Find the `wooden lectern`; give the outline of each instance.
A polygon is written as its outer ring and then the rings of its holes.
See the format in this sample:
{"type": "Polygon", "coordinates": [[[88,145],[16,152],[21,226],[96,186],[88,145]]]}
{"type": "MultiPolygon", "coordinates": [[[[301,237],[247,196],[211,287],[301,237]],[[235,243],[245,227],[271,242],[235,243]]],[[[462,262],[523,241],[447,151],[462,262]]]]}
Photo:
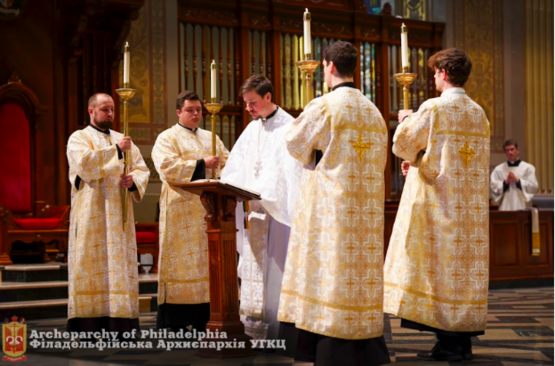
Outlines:
{"type": "MultiPolygon", "coordinates": [[[[205,357],[223,358],[234,357],[244,357],[252,354],[250,339],[244,332],[244,324],[240,321],[239,308],[236,238],[235,210],[238,199],[244,201],[261,199],[259,195],[216,180],[208,180],[178,185],[184,190],[199,195],[202,203],[207,213],[204,218],[207,222],[207,227],[209,255],[210,299],[210,320],[207,325],[207,329],[211,332],[227,332],[227,341],[235,343],[244,342],[246,348],[225,348],[218,351],[214,348],[199,348],[198,356],[205,357]]],[[[220,340],[218,339],[206,339],[207,342],[220,340]]]]}

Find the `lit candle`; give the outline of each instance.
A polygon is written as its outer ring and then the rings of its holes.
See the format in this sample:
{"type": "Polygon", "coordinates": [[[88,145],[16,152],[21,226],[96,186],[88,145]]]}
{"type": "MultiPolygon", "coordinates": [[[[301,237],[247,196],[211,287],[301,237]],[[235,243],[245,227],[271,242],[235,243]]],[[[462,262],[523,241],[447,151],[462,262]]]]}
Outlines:
{"type": "Polygon", "coordinates": [[[304,35],[303,33],[304,41],[304,54],[306,55],[311,54],[311,15],[308,11],[308,9],[305,9],[305,12],[303,17],[304,23],[303,27],[304,29],[304,35]]]}
{"type": "MultiPolygon", "coordinates": [[[[401,27],[401,48],[402,64],[402,68],[404,69],[409,67],[409,58],[408,39],[407,37],[408,33],[407,28],[403,23],[401,27]]],[[[402,71],[405,72],[405,70],[402,71]]]]}
{"type": "Polygon", "coordinates": [[[129,45],[127,41],[124,48],[124,71],[123,80],[124,84],[129,84],[129,80],[130,62],[130,56],[129,45]]]}
{"type": "Polygon", "coordinates": [[[329,89],[326,82],[324,80],[323,85],[323,94],[327,94],[329,91],[329,89]]]}
{"type": "Polygon", "coordinates": [[[211,72],[211,98],[214,99],[216,98],[216,65],[214,60],[212,60],[212,62],[210,66],[211,72]]]}

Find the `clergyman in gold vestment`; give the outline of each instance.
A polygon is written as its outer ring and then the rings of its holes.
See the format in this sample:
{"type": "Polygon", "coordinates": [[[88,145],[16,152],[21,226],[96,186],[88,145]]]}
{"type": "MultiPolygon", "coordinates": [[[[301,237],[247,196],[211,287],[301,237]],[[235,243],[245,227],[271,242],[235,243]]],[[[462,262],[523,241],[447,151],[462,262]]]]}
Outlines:
{"type": "Polygon", "coordinates": [[[139,328],[138,267],[132,198],[139,203],[144,195],[150,173],[137,147],[132,143],[131,138],[111,130],[115,106],[111,96],[102,93],[93,95],[89,100],[88,109],[91,124],[84,129],[77,131],[70,136],[67,147],[67,154],[69,165],[69,178],[72,186],[68,265],[69,279],[68,322],[67,327],[69,331],[116,331],[123,332],[139,328]],[[128,189],[127,222],[123,224],[121,187],[128,189]],[[130,152],[129,175],[123,175],[124,164],[123,154],[126,150],[130,152]]]}
{"type": "Polygon", "coordinates": [[[401,318],[401,326],[436,333],[438,341],[432,351],[420,352],[418,356],[424,359],[449,361],[472,358],[470,337],[483,334],[486,326],[489,273],[489,192],[490,126],[483,109],[467,96],[463,87],[470,75],[471,61],[462,50],[450,49],[438,52],[430,58],[428,65],[433,71],[437,90],[442,92],[441,96],[425,101],[416,113],[403,110],[399,112],[399,124],[393,139],[393,153],[411,163],[392,233],[384,267],[384,310],[401,318]]]}
{"type": "Polygon", "coordinates": [[[309,102],[286,135],[287,147],[290,154],[306,166],[315,166],[313,171],[304,169],[301,180],[301,189],[295,210],[284,274],[278,316],[281,322],[292,324],[298,329],[298,340],[295,359],[302,361],[314,361],[316,365],[380,365],[389,363],[390,359],[383,335],[383,286],[384,172],[387,155],[387,127],[379,110],[355,86],[353,78],[358,58],[356,48],[348,42],[338,41],[325,50],[323,64],[326,82],[334,91],[309,102]]]}
{"type": "Polygon", "coordinates": [[[208,254],[207,225],[204,219],[206,211],[202,205],[199,196],[185,191],[174,185],[211,177],[213,169],[217,169],[224,164],[229,153],[219,138],[217,138],[216,156],[211,155],[211,132],[198,128],[202,115],[202,105],[197,94],[191,91],[184,91],[177,98],[176,103],[178,123],[160,134],[157,139],[151,155],[156,169],[163,183],[160,201],[160,237],[157,328],[171,328],[175,331],[191,326],[199,330],[204,330],[210,316],[209,267],[208,254]]]}

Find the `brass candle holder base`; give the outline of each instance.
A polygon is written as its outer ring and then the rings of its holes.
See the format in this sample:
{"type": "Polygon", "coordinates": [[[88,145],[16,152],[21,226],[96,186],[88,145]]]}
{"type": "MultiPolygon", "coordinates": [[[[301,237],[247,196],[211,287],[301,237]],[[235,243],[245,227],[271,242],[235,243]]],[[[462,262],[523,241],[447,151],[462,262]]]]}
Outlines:
{"type": "MultiPolygon", "coordinates": [[[[314,95],[312,87],[312,75],[317,68],[320,64],[320,61],[312,60],[308,60],[297,61],[296,65],[305,76],[304,80],[305,84],[305,87],[303,92],[304,96],[304,100],[303,107],[314,98],[314,95]]],[[[311,55],[306,55],[307,59],[311,55]]]]}
{"type": "MultiPolygon", "coordinates": [[[[216,103],[213,97],[212,103],[208,103],[204,104],[205,107],[212,116],[211,120],[212,140],[212,156],[216,156],[216,136],[215,117],[220,111],[224,105],[220,103],[216,103]]],[[[212,169],[212,179],[217,178],[216,173],[217,169],[212,169]]]]}
{"type": "MultiPolygon", "coordinates": [[[[123,87],[125,88],[116,89],[116,91],[122,100],[127,101],[133,97],[135,95],[136,91],[135,89],[129,88],[123,87]]],[[[124,116],[125,118],[125,114],[124,112],[124,116]]]]}
{"type": "Polygon", "coordinates": [[[404,108],[402,109],[408,110],[409,104],[409,93],[408,86],[412,84],[416,78],[417,74],[405,72],[403,73],[398,73],[394,74],[395,79],[396,79],[399,84],[403,85],[403,102],[404,108]]]}
{"type": "Polygon", "coordinates": [[[223,107],[224,105],[220,103],[205,103],[204,105],[205,107],[211,115],[215,115],[219,113],[219,112],[223,107]]]}
{"type": "MultiPolygon", "coordinates": [[[[129,129],[128,120],[129,116],[128,105],[129,100],[135,95],[136,90],[129,87],[128,83],[124,83],[124,88],[116,89],[116,91],[120,97],[123,101],[123,118],[124,116],[123,130],[122,132],[124,136],[129,136],[129,129]]],[[[122,187],[122,220],[124,228],[127,221],[127,205],[129,192],[127,188],[122,187]]],[[[124,151],[124,173],[126,176],[129,172],[129,151],[124,151]]]]}

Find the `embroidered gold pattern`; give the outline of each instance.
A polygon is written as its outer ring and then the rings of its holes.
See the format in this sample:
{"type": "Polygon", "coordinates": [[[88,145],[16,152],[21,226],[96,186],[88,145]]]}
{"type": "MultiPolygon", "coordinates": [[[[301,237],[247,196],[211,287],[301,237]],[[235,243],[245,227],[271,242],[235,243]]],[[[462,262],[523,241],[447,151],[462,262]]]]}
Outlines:
{"type": "MultiPolygon", "coordinates": [[[[204,216],[206,212],[197,196],[172,185],[190,180],[196,168],[196,161],[205,157],[211,155],[211,133],[200,128],[194,133],[176,124],[159,135],[151,155],[156,169],[163,183],[160,201],[160,224],[158,298],[158,303],[185,304],[196,304],[209,302],[209,287],[208,244],[204,216]]],[[[217,138],[217,153],[223,166],[227,158],[228,152],[219,138],[217,138]]],[[[205,172],[207,177],[211,176],[212,170],[207,168],[205,172]]]]}
{"type": "Polygon", "coordinates": [[[366,151],[369,150],[372,145],[371,142],[367,143],[363,143],[362,140],[362,136],[359,134],[357,142],[353,142],[352,145],[353,147],[356,151],[358,155],[359,159],[362,159],[366,151]]]}
{"type": "Polygon", "coordinates": [[[465,141],[464,147],[459,150],[459,154],[463,160],[465,167],[468,167],[468,165],[470,161],[476,155],[475,151],[470,148],[469,147],[468,141],[465,141]]]}
{"type": "Polygon", "coordinates": [[[295,324],[297,328],[332,337],[346,339],[365,339],[382,336],[383,332],[383,212],[384,192],[383,175],[387,153],[387,127],[379,111],[359,91],[341,88],[331,93],[314,100],[306,106],[302,115],[296,120],[287,135],[288,149],[291,155],[302,162],[309,163],[313,158],[314,149],[325,149],[326,153],[315,171],[304,171],[299,196],[294,217],[288,249],[278,314],[278,320],[295,324]],[[364,157],[364,165],[359,162],[364,157]]]}

